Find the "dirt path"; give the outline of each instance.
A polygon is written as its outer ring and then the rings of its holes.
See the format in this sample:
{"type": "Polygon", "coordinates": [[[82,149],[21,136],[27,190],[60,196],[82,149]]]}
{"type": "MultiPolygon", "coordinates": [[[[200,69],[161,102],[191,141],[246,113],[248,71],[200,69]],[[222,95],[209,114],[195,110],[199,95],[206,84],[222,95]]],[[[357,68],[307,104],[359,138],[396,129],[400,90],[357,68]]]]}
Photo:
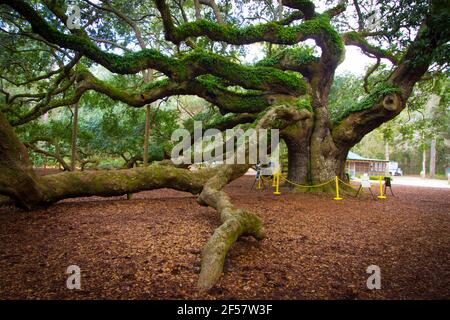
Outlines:
{"type": "Polygon", "coordinates": [[[226,187],[236,204],[252,210],[263,218],[268,230],[268,237],[260,243],[250,238],[239,241],[233,248],[227,258],[224,275],[217,286],[209,294],[199,295],[195,289],[200,263],[200,249],[220,222],[214,210],[197,205],[194,197],[188,194],[169,190],[159,190],[137,194],[133,200],[122,198],[90,198],[66,200],[47,209],[28,213],[0,207],[0,298],[54,298],[69,299],[106,298],[129,299],[188,298],[315,299],[450,298],[450,190],[401,186],[393,186],[397,196],[382,202],[369,199],[346,199],[337,203],[328,195],[282,193],[278,198],[267,191],[251,191],[252,177],[246,176],[226,187]],[[77,264],[82,272],[82,290],[67,290],[65,284],[67,266],[77,264]],[[371,291],[366,288],[366,267],[374,264],[381,268],[382,290],[371,291]]]}

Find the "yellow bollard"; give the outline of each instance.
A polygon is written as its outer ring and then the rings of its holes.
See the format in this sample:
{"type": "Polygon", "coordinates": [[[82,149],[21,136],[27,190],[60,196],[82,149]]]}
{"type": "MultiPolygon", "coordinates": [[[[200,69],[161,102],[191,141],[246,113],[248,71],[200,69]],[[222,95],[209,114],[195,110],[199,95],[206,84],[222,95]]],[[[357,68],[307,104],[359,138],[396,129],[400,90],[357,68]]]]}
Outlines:
{"type": "Polygon", "coordinates": [[[335,196],[334,200],[341,200],[344,199],[339,196],[339,183],[337,175],[335,178],[336,192],[336,198],[335,196]]]}
{"type": "Polygon", "coordinates": [[[380,195],[377,197],[380,199],[386,199],[386,196],[383,195],[383,187],[382,178],[381,175],[379,179],[380,183],[380,195]]]}
{"type": "Polygon", "coordinates": [[[280,172],[277,172],[276,175],[276,183],[275,188],[276,188],[275,192],[272,193],[275,195],[280,195],[281,193],[279,191],[280,176],[280,172]]]}
{"type": "Polygon", "coordinates": [[[261,175],[258,179],[257,190],[260,190],[261,188],[261,175]]]}

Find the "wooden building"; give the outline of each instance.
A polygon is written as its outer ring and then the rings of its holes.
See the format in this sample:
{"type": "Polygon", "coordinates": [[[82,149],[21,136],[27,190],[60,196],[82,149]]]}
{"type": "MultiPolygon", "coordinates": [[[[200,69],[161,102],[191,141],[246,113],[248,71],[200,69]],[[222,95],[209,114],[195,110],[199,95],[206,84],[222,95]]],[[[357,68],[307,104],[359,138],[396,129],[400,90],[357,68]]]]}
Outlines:
{"type": "Polygon", "coordinates": [[[388,175],[389,171],[389,161],[387,160],[373,159],[365,158],[353,152],[349,152],[347,157],[346,166],[346,172],[350,174],[350,176],[360,175],[366,173],[370,176],[379,175],[388,175]]]}

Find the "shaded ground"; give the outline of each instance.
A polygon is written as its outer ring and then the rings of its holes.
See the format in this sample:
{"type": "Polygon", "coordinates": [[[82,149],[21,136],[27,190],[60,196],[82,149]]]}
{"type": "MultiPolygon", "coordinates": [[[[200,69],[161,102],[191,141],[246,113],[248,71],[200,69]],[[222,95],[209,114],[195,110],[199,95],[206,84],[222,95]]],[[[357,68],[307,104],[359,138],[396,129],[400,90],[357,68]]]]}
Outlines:
{"type": "Polygon", "coordinates": [[[197,206],[196,198],[188,194],[169,190],[158,190],[137,194],[133,200],[127,200],[123,197],[109,198],[83,198],[62,201],[48,209],[30,212],[14,211],[10,208],[0,208],[0,298],[81,299],[90,298],[139,299],[180,298],[321,299],[450,298],[450,190],[401,186],[393,186],[398,198],[390,198],[385,201],[374,201],[368,198],[333,201],[330,195],[287,193],[282,189],[282,196],[273,196],[270,191],[250,191],[254,177],[246,176],[232,183],[227,189],[236,205],[250,209],[262,217],[267,228],[268,238],[260,242],[248,238],[240,240],[232,249],[226,260],[224,276],[213,290],[201,296],[195,289],[199,270],[201,249],[220,221],[214,210],[197,206]],[[67,267],[73,264],[80,266],[82,274],[82,290],[67,290],[65,284],[67,267]],[[381,268],[382,290],[369,291],[366,286],[366,268],[373,264],[381,268]]]}

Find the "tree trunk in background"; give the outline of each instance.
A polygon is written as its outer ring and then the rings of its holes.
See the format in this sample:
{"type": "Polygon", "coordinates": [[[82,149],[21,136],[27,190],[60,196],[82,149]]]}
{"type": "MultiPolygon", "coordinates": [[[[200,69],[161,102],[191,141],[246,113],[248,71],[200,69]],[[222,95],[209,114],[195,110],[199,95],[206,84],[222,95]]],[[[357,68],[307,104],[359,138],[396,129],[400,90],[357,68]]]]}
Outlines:
{"type": "Polygon", "coordinates": [[[146,119],[145,124],[144,141],[143,160],[143,165],[146,166],[148,165],[148,150],[150,131],[150,115],[151,109],[150,105],[147,105],[146,108],[146,119]]]}
{"type": "Polygon", "coordinates": [[[198,20],[202,19],[201,12],[201,8],[199,0],[194,0],[194,4],[196,20],[198,20]]]}
{"type": "Polygon", "coordinates": [[[422,177],[425,178],[426,176],[426,151],[425,142],[423,145],[423,154],[422,158],[423,156],[422,163],[422,177]]]}
{"type": "Polygon", "coordinates": [[[283,19],[283,5],[282,0],[278,0],[278,11],[277,9],[278,13],[277,11],[278,15],[278,19],[279,21],[283,19]]]}
{"type": "Polygon", "coordinates": [[[386,142],[385,147],[385,160],[389,161],[390,159],[390,147],[388,142],[386,142]]]}
{"type": "Polygon", "coordinates": [[[433,179],[435,178],[436,158],[436,140],[434,137],[431,141],[430,152],[430,178],[433,179]]]}
{"type": "Polygon", "coordinates": [[[75,171],[76,169],[77,149],[77,143],[78,123],[78,103],[76,103],[73,107],[73,120],[72,127],[71,148],[71,171],[75,171]]]}
{"type": "MultiPolygon", "coordinates": [[[[146,108],[146,116],[145,125],[144,136],[143,157],[143,166],[148,166],[148,148],[150,136],[150,121],[151,105],[147,105],[146,108]]],[[[149,83],[153,81],[153,70],[149,69],[144,71],[144,81],[145,83],[149,83]]]]}

